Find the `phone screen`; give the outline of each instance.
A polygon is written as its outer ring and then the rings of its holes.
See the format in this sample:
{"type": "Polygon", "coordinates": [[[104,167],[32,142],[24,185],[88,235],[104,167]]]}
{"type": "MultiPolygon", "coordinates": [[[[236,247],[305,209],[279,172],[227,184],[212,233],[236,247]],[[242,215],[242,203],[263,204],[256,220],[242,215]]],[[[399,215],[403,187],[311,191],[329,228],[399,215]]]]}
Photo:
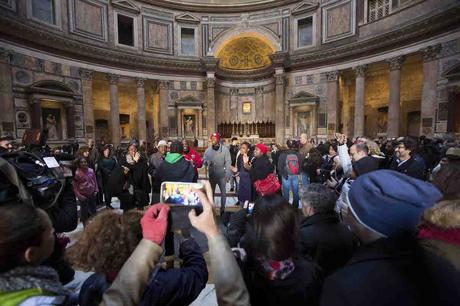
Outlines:
{"type": "Polygon", "coordinates": [[[161,186],[160,196],[160,200],[162,203],[178,205],[189,206],[200,206],[202,205],[197,194],[194,191],[194,189],[202,189],[204,185],[197,183],[173,182],[163,182],[161,186]]]}

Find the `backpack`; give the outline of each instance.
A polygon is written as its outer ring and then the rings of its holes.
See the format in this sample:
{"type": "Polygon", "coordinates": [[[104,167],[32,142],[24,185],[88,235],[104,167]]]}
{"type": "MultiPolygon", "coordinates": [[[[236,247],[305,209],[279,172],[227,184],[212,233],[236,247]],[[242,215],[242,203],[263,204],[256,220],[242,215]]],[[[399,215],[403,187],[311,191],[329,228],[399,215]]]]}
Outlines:
{"type": "Polygon", "coordinates": [[[299,167],[300,169],[298,155],[296,154],[291,153],[286,155],[286,171],[288,175],[298,175],[299,173],[299,167]]]}
{"type": "MultiPolygon", "coordinates": [[[[41,158],[31,153],[23,151],[19,151],[11,153],[3,154],[0,159],[0,173],[18,190],[17,199],[23,202],[32,204],[42,209],[46,209],[54,205],[57,201],[64,188],[65,178],[59,177],[58,173],[48,168],[41,158]]],[[[13,199],[5,198],[5,201],[13,199]]]]}

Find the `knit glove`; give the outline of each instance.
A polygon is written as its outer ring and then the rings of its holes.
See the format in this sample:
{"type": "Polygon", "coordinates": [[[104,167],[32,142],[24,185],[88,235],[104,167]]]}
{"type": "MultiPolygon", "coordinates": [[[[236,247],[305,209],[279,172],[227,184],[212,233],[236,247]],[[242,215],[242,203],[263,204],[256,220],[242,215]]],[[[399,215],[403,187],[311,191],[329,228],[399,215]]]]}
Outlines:
{"type": "Polygon", "coordinates": [[[141,224],[142,228],[143,238],[151,241],[160,246],[165,237],[167,229],[167,222],[169,210],[169,206],[165,204],[157,204],[150,207],[144,214],[141,220],[141,224]]]}

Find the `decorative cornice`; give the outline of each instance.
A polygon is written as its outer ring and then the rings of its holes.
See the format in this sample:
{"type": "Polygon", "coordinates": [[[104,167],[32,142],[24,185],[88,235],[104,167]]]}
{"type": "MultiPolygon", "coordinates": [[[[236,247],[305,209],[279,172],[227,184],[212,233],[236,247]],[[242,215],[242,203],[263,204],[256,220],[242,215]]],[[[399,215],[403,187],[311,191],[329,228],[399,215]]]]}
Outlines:
{"type": "Polygon", "coordinates": [[[0,62],[6,63],[10,63],[11,62],[11,58],[13,54],[13,51],[2,48],[0,48],[0,62]]]}
{"type": "Polygon", "coordinates": [[[264,10],[269,9],[274,9],[278,7],[282,7],[294,3],[299,1],[297,0],[275,0],[267,2],[260,1],[258,4],[257,1],[253,1],[249,4],[243,3],[238,5],[229,1],[226,3],[218,4],[214,3],[206,4],[189,2],[191,3],[184,3],[180,1],[156,0],[141,0],[144,2],[157,6],[175,10],[184,11],[188,11],[202,13],[222,13],[226,14],[231,13],[246,13],[252,11],[264,10]]]}
{"type": "Polygon", "coordinates": [[[364,77],[366,72],[368,68],[368,65],[359,65],[361,66],[357,66],[352,69],[356,72],[355,73],[356,77],[364,77]]]}
{"type": "Polygon", "coordinates": [[[83,80],[91,81],[92,79],[92,71],[90,70],[85,69],[81,68],[80,67],[79,72],[80,78],[83,80]]]}
{"type": "Polygon", "coordinates": [[[390,59],[387,59],[386,62],[388,63],[390,71],[395,70],[400,70],[404,61],[404,57],[402,56],[398,56],[390,59]]]}
{"type": "Polygon", "coordinates": [[[143,78],[136,78],[136,84],[137,88],[144,88],[145,83],[145,79],[143,78]]]}
{"type": "Polygon", "coordinates": [[[288,53],[284,51],[280,52],[277,52],[269,56],[272,61],[274,66],[277,67],[282,67],[286,66],[287,61],[288,57],[288,53]]]}
{"type": "MultiPolygon", "coordinates": [[[[134,70],[140,72],[151,72],[169,74],[181,74],[200,75],[210,69],[198,59],[189,59],[178,57],[169,57],[153,54],[147,55],[147,53],[139,54],[134,51],[128,51],[112,48],[105,44],[96,42],[89,43],[79,40],[73,36],[66,36],[62,33],[48,30],[9,16],[3,15],[0,19],[0,36],[5,41],[70,59],[116,68],[134,70]]],[[[304,52],[292,52],[287,61],[281,62],[287,70],[292,71],[318,67],[324,65],[333,65],[346,61],[378,54],[429,39],[440,34],[454,31],[460,29],[460,7],[458,6],[405,26],[400,26],[389,32],[364,40],[351,42],[341,45],[322,46],[314,51],[304,52]]],[[[275,64],[279,66],[279,61],[275,60],[275,64]]],[[[164,3],[164,1],[155,1],[155,5],[159,2],[164,3]]]]}
{"type": "Polygon", "coordinates": [[[165,90],[169,89],[169,81],[165,80],[160,80],[159,83],[159,89],[161,90],[165,90]]]}
{"type": "Polygon", "coordinates": [[[131,1],[127,0],[112,0],[112,6],[120,8],[136,14],[139,14],[140,12],[140,8],[131,1]]]}
{"type": "Polygon", "coordinates": [[[431,61],[436,60],[441,51],[442,47],[441,44],[435,44],[437,45],[430,46],[425,48],[421,50],[423,59],[424,62],[428,62],[431,61]]]}
{"type": "Polygon", "coordinates": [[[106,79],[109,81],[110,85],[117,85],[119,80],[119,76],[118,75],[109,73],[110,74],[106,74],[106,79]]]}
{"type": "Polygon", "coordinates": [[[336,82],[338,80],[339,72],[340,71],[329,71],[331,72],[326,72],[327,81],[330,82],[336,82]]]}

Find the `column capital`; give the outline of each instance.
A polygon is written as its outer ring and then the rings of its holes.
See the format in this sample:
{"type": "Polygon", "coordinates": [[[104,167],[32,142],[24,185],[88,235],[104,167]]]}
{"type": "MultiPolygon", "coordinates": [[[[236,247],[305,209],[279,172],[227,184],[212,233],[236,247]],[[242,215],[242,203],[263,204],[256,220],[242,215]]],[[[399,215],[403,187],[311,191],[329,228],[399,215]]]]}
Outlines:
{"type": "Polygon", "coordinates": [[[404,57],[402,56],[398,56],[386,60],[387,64],[388,63],[390,71],[395,70],[400,70],[404,61],[404,57]]]}
{"type": "Polygon", "coordinates": [[[110,73],[106,75],[106,79],[108,80],[111,85],[115,85],[118,84],[119,78],[119,76],[115,74],[110,74],[110,73]]]}
{"type": "Polygon", "coordinates": [[[29,98],[29,103],[32,104],[38,104],[40,103],[40,99],[38,98],[31,98],[30,100],[29,98]]]}
{"type": "Polygon", "coordinates": [[[160,90],[169,89],[169,81],[167,80],[160,80],[159,83],[159,88],[160,90]]]}
{"type": "Polygon", "coordinates": [[[238,88],[230,88],[230,91],[229,92],[231,96],[239,95],[238,94],[238,90],[239,92],[238,88]]]}
{"type": "Polygon", "coordinates": [[[364,77],[366,72],[368,68],[368,65],[366,64],[362,65],[360,65],[353,68],[353,69],[355,72],[356,77],[364,77]]]}
{"type": "Polygon", "coordinates": [[[280,85],[284,86],[286,82],[285,75],[284,73],[280,74],[275,74],[275,81],[276,85],[280,85]]]}
{"type": "Polygon", "coordinates": [[[144,88],[145,84],[145,78],[136,78],[136,84],[137,88],[144,88]]]}
{"type": "Polygon", "coordinates": [[[263,95],[264,91],[264,87],[263,86],[259,86],[255,88],[255,94],[258,95],[263,95]]]}
{"type": "Polygon", "coordinates": [[[0,62],[9,63],[11,62],[11,58],[13,54],[13,51],[7,49],[1,48],[0,49],[0,62]]]}
{"type": "Polygon", "coordinates": [[[214,88],[215,86],[215,78],[211,77],[207,77],[206,80],[206,84],[207,88],[214,88]]]}
{"type": "Polygon", "coordinates": [[[339,71],[338,70],[334,71],[326,72],[327,81],[330,82],[336,82],[338,79],[339,75],[339,71]]]}
{"type": "Polygon", "coordinates": [[[442,47],[441,44],[437,44],[435,45],[429,46],[420,50],[422,54],[423,60],[425,62],[436,60],[441,51],[442,47]]]}
{"type": "Polygon", "coordinates": [[[80,78],[83,80],[86,80],[91,81],[92,79],[92,73],[94,73],[90,70],[82,68],[80,68],[79,71],[80,78]]]}

